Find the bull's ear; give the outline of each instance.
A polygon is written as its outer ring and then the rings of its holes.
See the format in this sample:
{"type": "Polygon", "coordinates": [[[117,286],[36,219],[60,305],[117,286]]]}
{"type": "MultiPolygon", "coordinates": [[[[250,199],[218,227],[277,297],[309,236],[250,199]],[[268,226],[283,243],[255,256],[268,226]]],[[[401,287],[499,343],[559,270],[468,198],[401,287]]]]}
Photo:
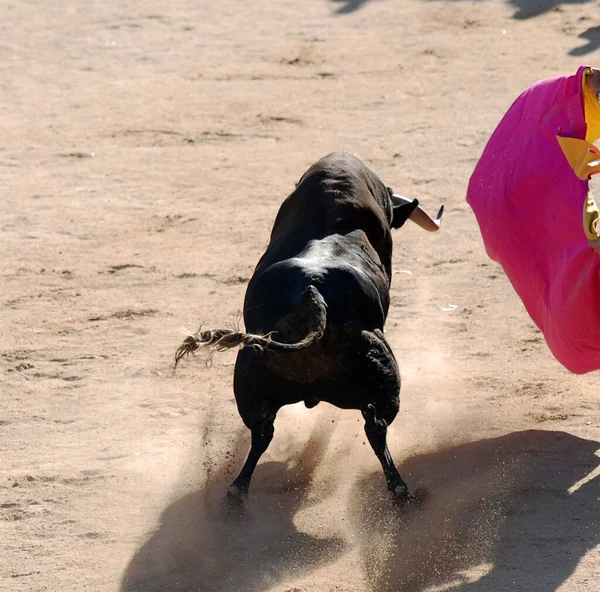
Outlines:
{"type": "Polygon", "coordinates": [[[418,199],[415,199],[410,202],[393,205],[393,209],[391,225],[392,228],[399,228],[403,226],[406,221],[411,215],[419,205],[418,199]]]}

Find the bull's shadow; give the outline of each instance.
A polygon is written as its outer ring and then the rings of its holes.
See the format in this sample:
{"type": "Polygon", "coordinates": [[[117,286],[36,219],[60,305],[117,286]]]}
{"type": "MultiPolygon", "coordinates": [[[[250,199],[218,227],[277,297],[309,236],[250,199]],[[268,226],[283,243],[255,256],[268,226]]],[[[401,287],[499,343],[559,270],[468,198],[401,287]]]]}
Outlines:
{"type": "Polygon", "coordinates": [[[205,487],[187,495],[169,506],[162,514],[159,526],[132,559],[123,577],[121,592],[249,592],[266,590],[285,578],[305,574],[337,558],[344,548],[344,541],[336,538],[317,538],[299,531],[293,523],[294,515],[308,505],[318,503],[326,492],[311,491],[312,477],[324,455],[328,437],[322,433],[313,435],[293,469],[283,463],[266,462],[259,465],[247,509],[243,511],[224,502],[223,497],[231,480],[231,471],[239,468],[248,443],[241,434],[235,447],[238,458],[230,459],[229,466],[223,463],[207,480],[205,487]]]}
{"type": "Polygon", "coordinates": [[[353,521],[360,552],[371,587],[376,592],[416,592],[431,588],[466,592],[549,592],[555,590],[570,577],[581,558],[600,543],[600,475],[586,479],[600,462],[594,453],[600,448],[600,443],[581,439],[563,432],[527,431],[489,440],[461,445],[439,452],[413,458],[402,466],[401,471],[410,483],[423,485],[430,494],[425,505],[398,519],[380,493],[382,485],[379,475],[374,475],[357,484],[354,494],[353,521]]]}

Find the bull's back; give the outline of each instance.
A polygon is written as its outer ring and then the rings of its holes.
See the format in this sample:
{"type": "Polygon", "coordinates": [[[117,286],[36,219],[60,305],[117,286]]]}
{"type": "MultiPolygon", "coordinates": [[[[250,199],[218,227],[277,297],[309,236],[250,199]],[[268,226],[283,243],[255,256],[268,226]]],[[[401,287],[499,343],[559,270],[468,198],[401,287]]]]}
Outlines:
{"type": "Polygon", "coordinates": [[[389,219],[391,215],[388,190],[377,176],[353,155],[343,152],[336,152],[321,159],[308,170],[299,181],[296,188],[281,205],[272,230],[269,246],[257,266],[257,273],[276,262],[297,256],[311,241],[320,240],[332,235],[345,235],[361,229],[385,266],[390,267],[392,243],[389,219]]]}

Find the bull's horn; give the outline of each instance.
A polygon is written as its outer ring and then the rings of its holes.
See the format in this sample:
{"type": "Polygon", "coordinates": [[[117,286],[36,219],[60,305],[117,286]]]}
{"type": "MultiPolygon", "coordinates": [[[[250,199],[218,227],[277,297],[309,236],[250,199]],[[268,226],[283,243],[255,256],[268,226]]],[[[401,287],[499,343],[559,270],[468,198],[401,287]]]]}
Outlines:
{"type": "MultiPolygon", "coordinates": [[[[444,209],[442,204],[435,218],[432,218],[425,210],[418,206],[409,217],[412,221],[424,229],[431,232],[439,230],[444,209]]],[[[405,203],[411,202],[412,200],[397,194],[393,194],[393,197],[405,203]]]]}

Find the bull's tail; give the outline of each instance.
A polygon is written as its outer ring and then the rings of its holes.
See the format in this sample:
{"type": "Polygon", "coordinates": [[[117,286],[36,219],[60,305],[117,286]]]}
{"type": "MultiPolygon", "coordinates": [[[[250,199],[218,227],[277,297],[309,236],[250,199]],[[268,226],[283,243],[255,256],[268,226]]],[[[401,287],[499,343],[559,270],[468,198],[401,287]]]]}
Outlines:
{"type": "Polygon", "coordinates": [[[197,350],[202,346],[207,347],[215,351],[224,351],[239,346],[243,347],[250,346],[263,350],[268,350],[282,352],[294,352],[309,347],[321,339],[325,331],[327,314],[326,309],[326,304],[322,296],[314,286],[309,286],[303,293],[294,311],[282,321],[283,325],[307,327],[307,335],[302,339],[294,343],[285,343],[277,341],[271,337],[277,332],[273,332],[263,335],[252,334],[228,329],[216,329],[204,331],[199,331],[195,334],[188,336],[177,350],[175,356],[175,368],[181,358],[197,350]]]}

